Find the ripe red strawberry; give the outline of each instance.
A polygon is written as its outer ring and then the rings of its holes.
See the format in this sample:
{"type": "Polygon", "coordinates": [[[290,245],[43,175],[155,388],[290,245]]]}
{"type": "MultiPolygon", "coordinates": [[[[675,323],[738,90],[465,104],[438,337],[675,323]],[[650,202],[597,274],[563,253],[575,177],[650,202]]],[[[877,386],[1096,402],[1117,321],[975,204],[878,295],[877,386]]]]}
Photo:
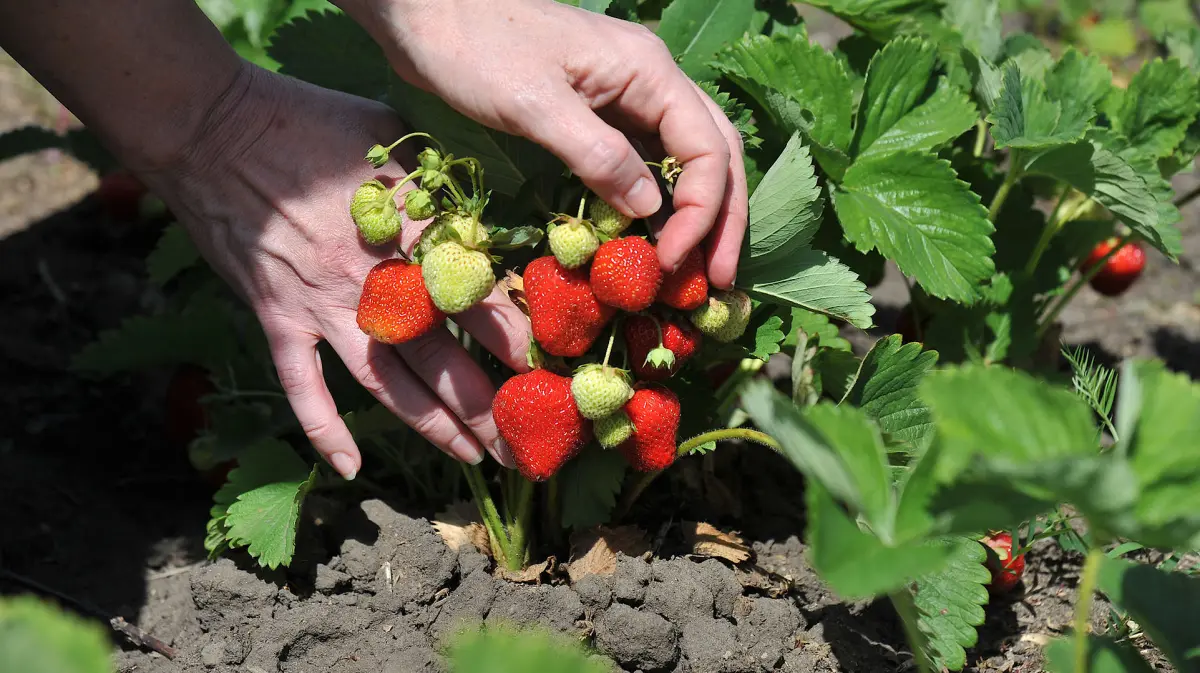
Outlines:
{"type": "Polygon", "coordinates": [[[216,393],[217,389],[211,381],[207,370],[196,365],[186,364],[176,369],[168,383],[165,393],[165,431],[169,442],[182,447],[187,445],[209,426],[208,414],[201,400],[206,396],[216,393]]]}
{"type": "MultiPolygon", "coordinates": [[[[1146,262],[1146,254],[1138,242],[1130,242],[1117,251],[1092,278],[1089,283],[1094,290],[1106,296],[1116,296],[1125,292],[1142,273],[1146,262]]],[[[1109,238],[1096,246],[1082,265],[1082,271],[1086,273],[1098,263],[1119,241],[1115,238],[1109,238]]]]}
{"type": "Polygon", "coordinates": [[[699,307],[707,298],[709,288],[703,256],[699,248],[695,248],[690,252],[677,270],[664,276],[661,287],[657,296],[657,301],[680,310],[690,311],[699,307]]]}
{"type": "Polygon", "coordinates": [[[561,265],[553,255],[532,260],[526,267],[523,279],[526,298],[528,302],[533,336],[543,350],[552,355],[564,357],[578,357],[587,352],[608,322],[616,313],[615,309],[600,303],[589,285],[587,271],[583,269],[568,270],[561,265]]]}
{"type": "Polygon", "coordinates": [[[652,317],[635,315],[627,318],[623,325],[623,333],[629,350],[630,366],[638,378],[649,381],[661,381],[673,376],[699,349],[702,342],[702,333],[688,322],[664,319],[660,318],[658,324],[652,317]],[[655,366],[654,362],[647,359],[661,346],[671,353],[670,363],[665,366],[655,366]],[[659,324],[662,330],[660,342],[659,324]]]}
{"type": "Polygon", "coordinates": [[[580,414],[571,392],[572,379],[558,375],[544,369],[537,369],[527,373],[515,376],[504,383],[494,398],[492,406],[493,416],[500,434],[511,449],[518,469],[525,478],[534,482],[548,480],[592,438],[592,425],[580,414]]]}
{"type": "Polygon", "coordinates": [[[655,248],[644,239],[631,236],[611,240],[601,245],[595,254],[592,263],[590,278],[592,290],[597,298],[605,304],[630,312],[646,310],[654,302],[662,282],[662,274],[655,248]]]}
{"type": "Polygon", "coordinates": [[[147,195],[148,191],[146,187],[138,178],[128,171],[120,169],[101,176],[95,195],[96,198],[106,212],[115,219],[132,221],[138,218],[143,197],[147,195]]]}
{"type": "Polygon", "coordinates": [[[421,266],[399,259],[390,259],[381,262],[371,269],[364,284],[357,311],[357,324],[362,331],[378,341],[390,344],[398,344],[417,338],[445,321],[445,316],[434,304],[424,284],[421,266]]]}
{"type": "Polygon", "coordinates": [[[622,443],[618,448],[635,470],[645,472],[661,470],[671,465],[676,458],[677,446],[677,433],[680,420],[681,408],[679,400],[673,392],[658,384],[644,384],[638,384],[631,400],[625,405],[624,410],[634,426],[634,436],[622,443]]]}
{"type": "Polygon", "coordinates": [[[998,532],[984,538],[982,542],[987,548],[987,560],[985,564],[992,575],[992,581],[988,588],[992,593],[1001,594],[1009,592],[1020,582],[1025,566],[1025,560],[1024,555],[1013,557],[1013,542],[1011,534],[1007,532],[998,532]]]}

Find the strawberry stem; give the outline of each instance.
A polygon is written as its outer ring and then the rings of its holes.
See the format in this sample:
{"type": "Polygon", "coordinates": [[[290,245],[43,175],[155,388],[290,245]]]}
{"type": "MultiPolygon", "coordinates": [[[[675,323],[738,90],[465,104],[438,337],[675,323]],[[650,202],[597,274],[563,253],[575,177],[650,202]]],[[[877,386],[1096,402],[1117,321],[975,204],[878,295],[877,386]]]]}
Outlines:
{"type": "Polygon", "coordinates": [[[1071,192],[1072,188],[1070,184],[1065,184],[1061,194],[1050,216],[1047,220],[1045,226],[1025,267],[1024,272],[1026,276],[1032,276],[1051,241],[1060,229],[1062,224],[1060,213],[1064,204],[1071,192]]]}
{"type": "Polygon", "coordinates": [[[1011,191],[1021,177],[1022,173],[1020,165],[1020,152],[1014,149],[1010,155],[1010,168],[994,197],[990,205],[988,218],[991,222],[995,223],[1001,210],[1011,191]]]}
{"type": "Polygon", "coordinates": [[[1088,552],[1080,578],[1079,593],[1076,600],[1073,629],[1074,645],[1074,673],[1087,673],[1089,658],[1088,636],[1089,628],[1089,621],[1091,606],[1098,582],[1100,570],[1105,556],[1099,547],[1093,546],[1088,552]]]}
{"type": "Polygon", "coordinates": [[[1128,244],[1135,241],[1138,237],[1137,232],[1130,232],[1124,236],[1099,260],[1089,268],[1081,272],[1078,278],[1070,285],[1059,299],[1039,322],[1036,333],[1036,339],[1040,340],[1064,309],[1081,289],[1085,285],[1096,275],[1101,272],[1109,260],[1128,244]]]}
{"type": "Polygon", "coordinates": [[[577,213],[576,220],[583,220],[585,212],[585,207],[587,200],[587,194],[586,191],[582,197],[581,197],[577,213]]]}
{"type": "Polygon", "coordinates": [[[976,122],[976,130],[977,130],[973,154],[974,158],[980,158],[984,151],[986,144],[988,128],[987,122],[981,119],[976,122]]]}
{"type": "Polygon", "coordinates": [[[422,137],[430,140],[438,146],[439,150],[443,149],[442,144],[434,137],[428,133],[420,132],[412,132],[398,139],[385,148],[389,152],[406,140],[418,137],[422,137]]]}
{"type": "Polygon", "coordinates": [[[615,341],[619,320],[614,320],[613,325],[608,342],[602,366],[607,368],[615,341]]]}
{"type": "Polygon", "coordinates": [[[506,555],[506,565],[509,570],[516,571],[520,570],[524,567],[528,554],[528,531],[531,525],[530,516],[532,508],[533,494],[533,482],[522,478],[517,485],[515,517],[509,531],[510,535],[508,549],[506,555]]]}
{"type": "Polygon", "coordinates": [[[465,475],[470,489],[492,543],[493,551],[498,560],[511,568],[512,560],[508,557],[511,545],[502,522],[482,473],[478,466],[461,463],[465,475]]]}
{"type": "Polygon", "coordinates": [[[927,654],[928,637],[921,630],[919,626],[919,613],[912,593],[907,589],[903,589],[888,595],[899,616],[911,650],[916,668],[922,673],[933,673],[935,669],[927,654]]]}
{"type": "Polygon", "coordinates": [[[393,199],[398,192],[404,185],[423,174],[425,170],[418,168],[409,174],[390,189],[387,194],[387,198],[393,199]]]}

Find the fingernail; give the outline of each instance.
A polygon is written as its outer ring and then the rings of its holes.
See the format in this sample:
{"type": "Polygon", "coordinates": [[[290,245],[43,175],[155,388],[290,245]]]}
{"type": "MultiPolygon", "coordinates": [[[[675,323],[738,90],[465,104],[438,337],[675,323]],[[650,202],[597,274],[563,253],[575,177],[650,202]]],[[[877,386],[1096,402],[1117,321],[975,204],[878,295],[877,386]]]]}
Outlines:
{"type": "Polygon", "coordinates": [[[471,465],[477,465],[483,461],[483,451],[479,448],[477,444],[464,435],[459,435],[449,443],[448,450],[456,457],[471,465]]]}
{"type": "Polygon", "coordinates": [[[330,457],[329,461],[338,473],[343,476],[345,480],[349,481],[355,478],[357,471],[354,459],[349,455],[345,453],[335,453],[330,457]]]}
{"type": "Polygon", "coordinates": [[[646,217],[658,211],[662,204],[662,196],[654,183],[647,178],[641,176],[626,193],[624,197],[626,202],[638,217],[646,217]]]}
{"type": "Polygon", "coordinates": [[[515,463],[513,459],[511,451],[506,443],[502,438],[498,438],[489,448],[489,452],[495,460],[504,466],[510,469],[515,468],[515,463]]]}

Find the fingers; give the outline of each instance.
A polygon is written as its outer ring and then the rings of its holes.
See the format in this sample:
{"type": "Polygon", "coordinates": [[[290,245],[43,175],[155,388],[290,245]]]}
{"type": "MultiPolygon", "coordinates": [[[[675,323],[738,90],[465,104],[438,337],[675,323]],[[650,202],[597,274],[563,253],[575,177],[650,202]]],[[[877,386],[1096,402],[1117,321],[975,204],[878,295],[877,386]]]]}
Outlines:
{"type": "Polygon", "coordinates": [[[316,349],[318,341],[315,336],[303,335],[298,337],[273,341],[272,352],[281,384],[292,408],[303,430],[317,451],[347,480],[353,479],[361,466],[361,456],[350,432],[339,414],[323,377],[316,349]]]}
{"type": "Polygon", "coordinates": [[[484,347],[508,366],[519,373],[529,371],[527,356],[531,336],[529,319],[507,297],[501,288],[496,287],[489,296],[466,312],[454,316],[454,321],[464,329],[484,347]]]}
{"type": "Polygon", "coordinates": [[[450,411],[459,419],[498,462],[510,468],[515,466],[508,448],[501,438],[492,416],[491,405],[496,391],[486,374],[446,329],[437,329],[419,338],[395,347],[410,369],[417,374],[450,411]]]}
{"type": "Polygon", "coordinates": [[[328,340],[358,382],[398,418],[441,450],[462,461],[472,464],[481,463],[485,449],[465,425],[418,377],[404,362],[393,347],[372,340],[361,334],[342,333],[330,336],[328,340]]]}
{"type": "Polygon", "coordinates": [[[713,100],[697,86],[692,86],[706,105],[728,146],[730,153],[725,195],[709,240],[707,266],[710,283],[719,288],[727,289],[734,284],[743,239],[748,225],[748,193],[743,154],[743,145],[741,135],[713,100]]]}
{"type": "Polygon", "coordinates": [[[606,124],[566,82],[549,87],[544,96],[534,96],[515,104],[507,122],[518,133],[545,147],[560,158],[588,187],[611,205],[628,216],[637,218],[649,216],[661,207],[662,199],[659,189],[648,168],[623,133],[606,124]]]}

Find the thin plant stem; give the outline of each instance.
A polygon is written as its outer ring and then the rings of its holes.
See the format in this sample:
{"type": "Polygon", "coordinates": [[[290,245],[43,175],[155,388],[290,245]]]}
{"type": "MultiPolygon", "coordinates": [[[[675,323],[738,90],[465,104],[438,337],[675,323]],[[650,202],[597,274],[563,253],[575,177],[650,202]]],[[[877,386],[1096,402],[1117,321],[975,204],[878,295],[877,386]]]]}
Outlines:
{"type": "Polygon", "coordinates": [[[976,122],[976,138],[973,152],[973,156],[977,158],[981,157],[986,146],[987,132],[988,127],[985,120],[981,119],[976,122]]]}
{"type": "Polygon", "coordinates": [[[1200,185],[1198,185],[1183,195],[1174,200],[1173,204],[1178,208],[1181,208],[1188,204],[1200,196],[1200,185]]]}
{"type": "Polygon", "coordinates": [[[467,482],[485,525],[493,542],[494,551],[498,558],[507,564],[512,562],[507,558],[510,544],[500,517],[482,474],[478,466],[461,463],[467,482]]]}
{"type": "Polygon", "coordinates": [[[1048,248],[1051,241],[1061,227],[1059,216],[1061,210],[1071,190],[1071,185],[1064,185],[1062,192],[1051,214],[1047,220],[1044,228],[1024,269],[1025,275],[1030,276],[1034,273],[1040,260],[1048,248]]]}
{"type": "Polygon", "coordinates": [[[393,198],[403,186],[415,178],[420,176],[424,173],[424,169],[418,168],[408,175],[395,185],[393,187],[388,193],[388,198],[393,198]]]}
{"type": "MultiPolygon", "coordinates": [[[[774,438],[762,432],[745,428],[728,428],[703,433],[681,443],[677,449],[677,457],[683,457],[705,443],[737,439],[762,445],[778,452],[782,447],[774,438]]],[[[614,520],[620,519],[627,515],[640,496],[659,475],[662,470],[643,473],[624,494],[617,508],[614,520]]]]}
{"type": "Polygon", "coordinates": [[[1019,162],[1019,152],[1015,150],[1010,154],[1010,168],[997,192],[994,197],[990,206],[988,219],[995,224],[997,220],[1000,212],[1012,189],[1019,180],[1022,175],[1019,162]]]}
{"type": "Polygon", "coordinates": [[[1107,261],[1126,245],[1137,238],[1136,232],[1131,232],[1119,240],[1106,255],[1084,272],[1080,274],[1048,312],[1039,323],[1035,338],[1040,339],[1083,286],[1102,270],[1107,261]]]}
{"type": "Polygon", "coordinates": [[[606,349],[602,365],[602,367],[607,368],[615,341],[619,320],[618,321],[614,321],[606,349]]]}
{"type": "Polygon", "coordinates": [[[917,668],[920,673],[934,673],[935,669],[923,646],[927,638],[919,627],[919,613],[912,594],[905,590],[901,590],[888,595],[892,603],[901,618],[901,622],[917,668]]]}
{"type": "Polygon", "coordinates": [[[1087,673],[1088,663],[1088,636],[1091,607],[1098,582],[1100,570],[1105,557],[1100,547],[1092,547],[1088,552],[1081,575],[1074,614],[1074,673],[1087,673]]]}
{"type": "Polygon", "coordinates": [[[576,220],[582,220],[584,216],[585,212],[585,208],[587,200],[587,196],[586,192],[581,198],[577,212],[576,220]]]}
{"type": "Polygon", "coordinates": [[[507,566],[509,570],[520,570],[524,565],[527,559],[528,531],[531,524],[530,519],[533,497],[533,482],[522,478],[517,487],[515,514],[514,522],[510,530],[510,539],[507,557],[507,566]]]}

